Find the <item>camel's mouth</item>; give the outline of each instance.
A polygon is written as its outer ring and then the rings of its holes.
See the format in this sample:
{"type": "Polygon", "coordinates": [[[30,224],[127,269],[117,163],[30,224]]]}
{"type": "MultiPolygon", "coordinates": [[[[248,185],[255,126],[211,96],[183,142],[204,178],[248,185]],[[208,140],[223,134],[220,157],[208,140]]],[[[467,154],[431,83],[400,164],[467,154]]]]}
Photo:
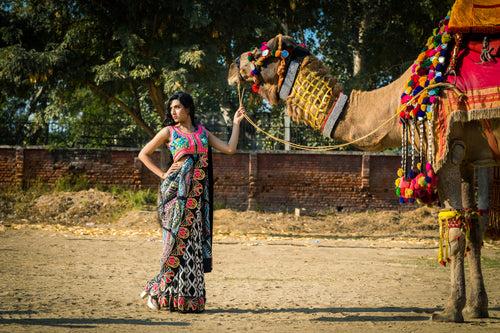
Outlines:
{"type": "Polygon", "coordinates": [[[244,56],[248,53],[244,53],[235,59],[231,64],[229,68],[227,81],[229,85],[233,86],[238,84],[247,83],[253,83],[253,79],[251,75],[251,71],[252,69],[250,61],[249,61],[246,56],[244,56]]]}

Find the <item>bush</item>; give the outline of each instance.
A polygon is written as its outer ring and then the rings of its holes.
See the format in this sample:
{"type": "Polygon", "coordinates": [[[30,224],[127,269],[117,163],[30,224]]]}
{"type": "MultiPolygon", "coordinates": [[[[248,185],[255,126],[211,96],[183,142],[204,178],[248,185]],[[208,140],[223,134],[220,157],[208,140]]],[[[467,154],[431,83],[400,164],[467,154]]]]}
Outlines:
{"type": "Polygon", "coordinates": [[[150,210],[156,207],[157,203],[157,195],[156,191],[150,189],[134,190],[114,186],[106,190],[116,196],[126,203],[130,207],[137,209],[146,210],[150,210]]]}
{"type": "Polygon", "coordinates": [[[87,190],[91,188],[91,185],[88,179],[85,175],[67,175],[57,179],[54,185],[54,189],[57,191],[75,192],[83,190],[87,190]]]}

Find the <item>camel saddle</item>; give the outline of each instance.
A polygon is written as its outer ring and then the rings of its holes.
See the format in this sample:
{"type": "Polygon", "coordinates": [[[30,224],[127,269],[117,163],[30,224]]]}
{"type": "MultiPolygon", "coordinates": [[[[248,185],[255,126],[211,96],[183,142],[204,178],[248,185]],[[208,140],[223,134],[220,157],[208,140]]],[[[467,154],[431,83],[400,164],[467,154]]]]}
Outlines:
{"type": "Polygon", "coordinates": [[[497,0],[457,0],[452,7],[449,24],[450,32],[457,33],[470,33],[493,34],[500,32],[500,2],[497,0]]]}

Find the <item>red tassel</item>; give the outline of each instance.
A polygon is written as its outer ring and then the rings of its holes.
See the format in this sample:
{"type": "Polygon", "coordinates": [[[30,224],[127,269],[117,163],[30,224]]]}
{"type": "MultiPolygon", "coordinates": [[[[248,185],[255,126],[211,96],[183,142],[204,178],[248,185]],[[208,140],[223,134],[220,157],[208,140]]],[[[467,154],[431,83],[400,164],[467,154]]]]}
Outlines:
{"type": "Polygon", "coordinates": [[[257,93],[259,92],[259,88],[260,88],[258,84],[254,83],[251,88],[253,93],[257,93]]]}

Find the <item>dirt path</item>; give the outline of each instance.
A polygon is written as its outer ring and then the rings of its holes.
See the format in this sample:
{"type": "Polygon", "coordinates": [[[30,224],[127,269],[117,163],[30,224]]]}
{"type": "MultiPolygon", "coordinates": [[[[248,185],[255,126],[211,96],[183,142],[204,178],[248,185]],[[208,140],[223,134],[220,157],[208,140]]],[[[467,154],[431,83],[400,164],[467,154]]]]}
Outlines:
{"type": "Polygon", "coordinates": [[[213,272],[206,275],[207,293],[207,312],[195,315],[150,311],[138,297],[144,282],[157,271],[160,248],[159,236],[109,234],[96,236],[45,228],[36,231],[32,227],[4,228],[0,235],[0,332],[130,332],[187,331],[210,332],[219,331],[242,332],[329,332],[500,332],[500,246],[487,243],[484,250],[484,271],[490,306],[490,319],[469,321],[463,324],[445,324],[428,321],[429,314],[443,305],[448,294],[449,270],[435,265],[435,240],[348,239],[235,237],[217,236],[214,249],[215,263],[213,272]]]}

